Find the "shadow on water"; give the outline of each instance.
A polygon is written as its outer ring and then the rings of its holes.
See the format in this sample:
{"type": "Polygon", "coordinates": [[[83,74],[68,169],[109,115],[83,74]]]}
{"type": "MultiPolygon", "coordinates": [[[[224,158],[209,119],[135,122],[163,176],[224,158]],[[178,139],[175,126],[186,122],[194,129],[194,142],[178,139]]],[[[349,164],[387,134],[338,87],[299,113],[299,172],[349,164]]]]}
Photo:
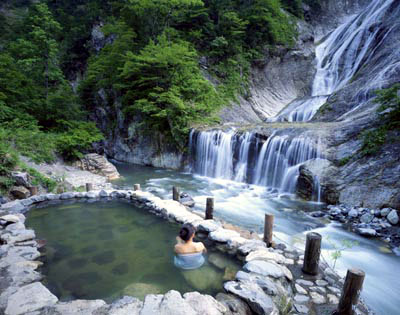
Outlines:
{"type": "Polygon", "coordinates": [[[332,264],[331,254],[333,250],[332,243],[339,247],[343,240],[358,241],[358,245],[342,251],[342,257],[337,261],[336,268],[343,276],[348,268],[356,267],[364,270],[366,274],[362,296],[370,307],[378,314],[397,314],[400,307],[400,287],[395,272],[400,266],[400,257],[394,255],[383,242],[362,237],[348,231],[340,224],[331,224],[309,216],[304,213],[321,209],[323,205],[315,203],[299,201],[288,195],[280,195],[273,189],[225,180],[210,178],[168,170],[125,164],[116,164],[119,171],[124,177],[115,184],[126,187],[131,187],[138,182],[144,189],[153,193],[164,199],[171,199],[171,192],[172,186],[179,186],[181,190],[190,194],[196,202],[195,210],[204,211],[207,196],[215,197],[215,216],[228,222],[258,233],[262,233],[265,213],[275,214],[274,237],[290,245],[304,249],[305,236],[308,231],[317,231],[323,235],[323,257],[332,264]],[[325,239],[329,235],[329,242],[325,239]]]}

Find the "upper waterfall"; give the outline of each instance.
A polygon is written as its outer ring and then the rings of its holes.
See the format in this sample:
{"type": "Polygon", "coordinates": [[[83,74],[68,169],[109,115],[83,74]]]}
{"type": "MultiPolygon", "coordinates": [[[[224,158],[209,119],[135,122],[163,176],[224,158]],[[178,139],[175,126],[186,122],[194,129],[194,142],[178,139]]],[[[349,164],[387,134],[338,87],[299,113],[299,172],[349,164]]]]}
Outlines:
{"type": "Polygon", "coordinates": [[[395,0],[374,0],[359,14],[351,17],[344,23],[337,28],[320,44],[316,48],[316,73],[313,80],[311,96],[304,99],[294,101],[285,108],[275,117],[270,119],[270,121],[278,121],[303,122],[311,120],[318,110],[327,100],[331,94],[345,86],[354,76],[363,64],[367,63],[383,39],[377,40],[378,36],[381,36],[379,25],[391,4],[395,0]]]}

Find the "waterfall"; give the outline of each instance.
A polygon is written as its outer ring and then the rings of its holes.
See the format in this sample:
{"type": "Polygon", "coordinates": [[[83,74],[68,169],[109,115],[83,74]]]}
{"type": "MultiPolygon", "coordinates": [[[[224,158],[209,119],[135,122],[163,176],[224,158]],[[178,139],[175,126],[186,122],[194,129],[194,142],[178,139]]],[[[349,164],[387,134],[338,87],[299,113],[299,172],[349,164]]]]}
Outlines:
{"type": "Polygon", "coordinates": [[[275,117],[268,120],[273,121],[305,122],[311,120],[318,110],[327,100],[330,95],[336,91],[344,87],[354,76],[363,64],[367,63],[377,49],[377,40],[380,31],[379,24],[393,0],[373,0],[364,11],[357,15],[352,17],[332,32],[316,49],[316,73],[313,81],[311,97],[300,100],[296,100],[290,104],[275,117]]]}
{"type": "Polygon", "coordinates": [[[322,156],[315,146],[313,140],[307,137],[290,137],[286,135],[273,134],[263,143],[256,134],[251,132],[237,133],[233,130],[225,132],[220,130],[202,131],[193,130],[190,134],[190,147],[192,172],[201,175],[210,177],[227,179],[274,188],[282,192],[295,193],[300,166],[305,162],[322,156]]]}

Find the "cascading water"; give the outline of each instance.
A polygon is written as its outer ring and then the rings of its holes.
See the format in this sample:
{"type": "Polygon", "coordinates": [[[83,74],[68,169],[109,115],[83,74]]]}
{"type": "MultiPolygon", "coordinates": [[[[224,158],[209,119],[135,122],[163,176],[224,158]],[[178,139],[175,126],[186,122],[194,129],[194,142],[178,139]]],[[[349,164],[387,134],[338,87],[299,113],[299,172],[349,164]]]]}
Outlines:
{"type": "Polygon", "coordinates": [[[225,132],[220,130],[202,131],[192,130],[190,136],[192,168],[193,172],[204,176],[228,179],[274,188],[281,192],[295,192],[300,167],[304,162],[321,157],[311,138],[305,137],[297,137],[291,138],[286,135],[272,135],[264,142],[260,141],[255,133],[246,132],[241,134],[232,130],[225,132]]]}
{"type": "Polygon", "coordinates": [[[269,120],[274,121],[303,122],[311,120],[318,110],[327,100],[330,95],[343,87],[351,80],[362,65],[368,62],[382,41],[376,41],[379,34],[380,28],[376,27],[383,18],[393,0],[376,0],[371,2],[365,10],[337,28],[316,48],[316,73],[313,81],[311,97],[295,101],[290,104],[275,117],[269,120]]]}

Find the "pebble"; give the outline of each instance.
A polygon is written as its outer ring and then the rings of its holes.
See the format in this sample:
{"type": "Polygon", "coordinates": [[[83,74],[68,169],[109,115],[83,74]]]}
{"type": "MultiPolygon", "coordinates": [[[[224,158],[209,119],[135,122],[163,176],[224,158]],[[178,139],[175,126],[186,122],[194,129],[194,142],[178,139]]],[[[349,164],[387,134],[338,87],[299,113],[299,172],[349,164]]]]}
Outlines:
{"type": "Polygon", "coordinates": [[[307,303],[310,299],[308,296],[304,295],[296,294],[294,298],[294,301],[297,303],[303,304],[307,303]]]}
{"type": "Polygon", "coordinates": [[[296,282],[297,284],[307,286],[313,286],[314,284],[313,282],[306,280],[301,279],[297,279],[296,282]]]}
{"type": "Polygon", "coordinates": [[[334,295],[333,294],[329,294],[327,295],[328,303],[331,304],[337,304],[339,303],[339,299],[334,295]]]}
{"type": "Polygon", "coordinates": [[[308,306],[307,308],[305,305],[298,304],[294,304],[294,307],[297,312],[301,314],[308,314],[309,312],[308,306]]]}
{"type": "Polygon", "coordinates": [[[298,284],[295,284],[295,288],[297,292],[298,293],[304,295],[308,294],[307,293],[307,292],[303,287],[298,284]]]}
{"type": "Polygon", "coordinates": [[[326,301],[325,297],[321,295],[316,292],[310,292],[310,295],[312,299],[312,302],[316,304],[324,304],[326,301]]]}
{"type": "Polygon", "coordinates": [[[315,281],[318,286],[327,286],[328,284],[328,282],[324,280],[317,280],[315,281]]]}

